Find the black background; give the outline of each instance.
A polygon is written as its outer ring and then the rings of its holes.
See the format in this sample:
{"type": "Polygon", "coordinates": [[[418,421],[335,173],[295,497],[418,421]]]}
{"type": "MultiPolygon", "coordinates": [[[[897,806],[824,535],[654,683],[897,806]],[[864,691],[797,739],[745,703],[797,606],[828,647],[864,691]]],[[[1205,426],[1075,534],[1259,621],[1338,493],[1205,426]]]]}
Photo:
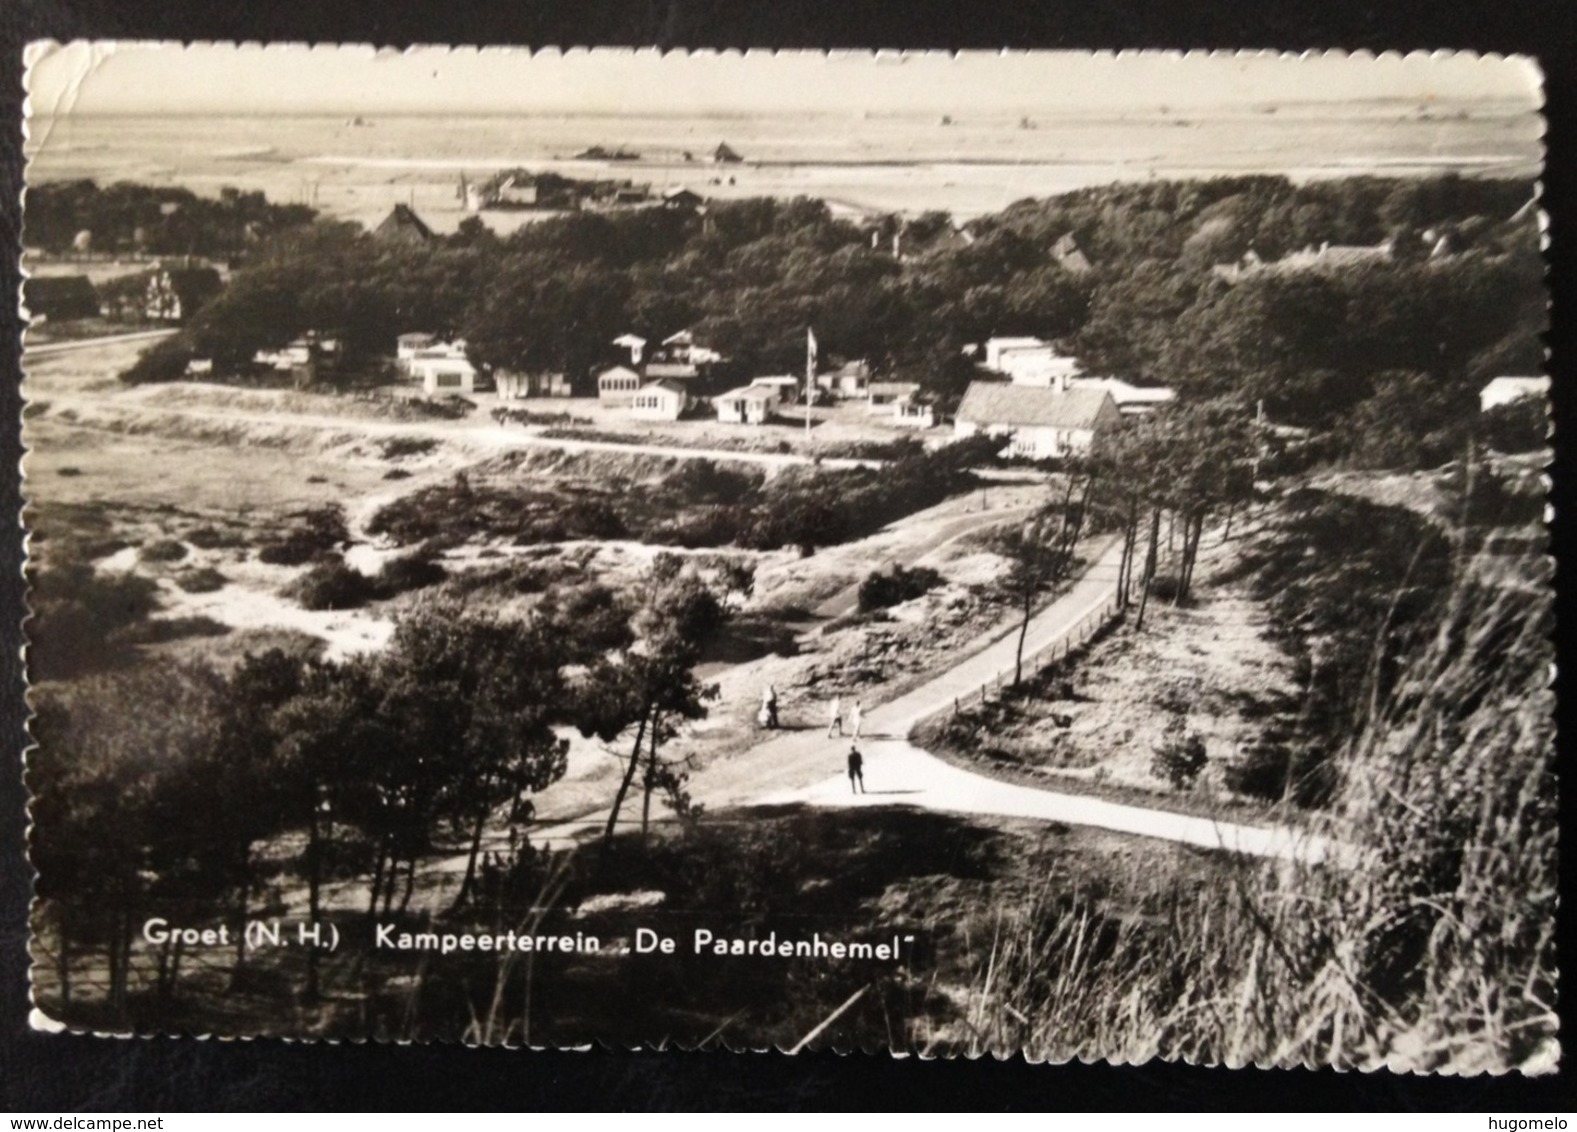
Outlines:
{"type": "MultiPolygon", "coordinates": [[[[1547,1078],[1433,1079],[1333,1072],[1202,1069],[1185,1065],[1051,1067],[1012,1061],[945,1062],[859,1055],[701,1054],[625,1050],[533,1051],[177,1039],[118,1040],[30,1033],[27,1029],[25,814],[17,762],[25,716],[16,627],[24,614],[18,539],[0,540],[0,889],[0,1111],[259,1109],[863,1108],[1102,1109],[1435,1109],[1533,1113],[1574,1107],[1573,1070],[1547,1078]]],[[[488,3],[357,0],[0,0],[0,267],[5,295],[17,295],[22,44],[34,38],[308,41],[406,46],[413,43],[818,48],[1068,48],[1466,50],[1536,55],[1546,72],[1549,158],[1543,203],[1551,215],[1552,356],[1556,421],[1570,420],[1577,181],[1572,162],[1577,116],[1577,3],[1572,0],[1412,0],[1387,4],[1322,0],[1278,6],[1274,0],[721,0],[494,0],[488,3]]],[[[0,518],[19,511],[18,365],[15,347],[0,355],[0,518]]],[[[1572,568],[1572,524],[1565,516],[1572,452],[1557,436],[1555,552],[1572,568]]],[[[1575,972],[1570,898],[1562,917],[1562,970],[1575,972]]],[[[1563,863],[1572,895],[1570,788],[1563,802],[1563,863]]],[[[20,328],[10,300],[0,300],[0,338],[14,344],[20,328]]],[[[1570,677],[1557,682],[1563,736],[1572,735],[1570,677]]],[[[1558,607],[1562,624],[1572,623],[1573,586],[1563,585],[1558,607]]],[[[1577,1040],[1567,1024],[1568,1060],[1577,1060],[1577,1040]]],[[[1573,666],[1570,646],[1561,648],[1562,668],[1573,666]]]]}

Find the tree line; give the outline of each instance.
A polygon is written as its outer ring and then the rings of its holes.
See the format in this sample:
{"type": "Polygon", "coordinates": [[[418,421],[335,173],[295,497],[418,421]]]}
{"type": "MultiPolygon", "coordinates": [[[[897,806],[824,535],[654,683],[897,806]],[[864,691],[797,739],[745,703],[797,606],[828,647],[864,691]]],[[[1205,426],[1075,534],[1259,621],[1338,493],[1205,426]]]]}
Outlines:
{"type": "Polygon", "coordinates": [[[881,374],[917,380],[946,411],[978,373],[963,349],[999,335],[1032,335],[1058,341],[1093,373],[1176,387],[1185,398],[1262,402],[1274,420],[1339,436],[1346,456],[1373,464],[1426,462],[1453,448],[1473,411],[1477,386],[1498,373],[1539,372],[1546,321],[1538,228],[1526,182],[1448,176],[1417,180],[1362,178],[1298,185],[1274,176],[1103,186],[1018,204],[955,229],[945,213],[858,223],[834,217],[824,202],[809,199],[713,201],[702,211],[654,209],[562,216],[498,237],[478,222],[418,246],[378,240],[352,225],[323,221],[282,232],[262,246],[181,339],[155,348],[126,376],[133,381],[178,378],[186,357],[201,353],[223,369],[309,330],[335,331],[354,355],[387,357],[397,334],[417,329],[463,336],[483,367],[566,373],[583,388],[594,368],[617,360],[610,339],[629,331],[656,341],[683,327],[730,358],[737,376],[800,371],[807,327],[814,327],[825,359],[866,358],[881,374]],[[1293,267],[1288,254],[1325,244],[1370,248],[1370,254],[1293,267]]]}
{"type": "Polygon", "coordinates": [[[72,252],[199,256],[227,260],[253,250],[278,233],[310,223],[317,212],[308,206],[270,203],[261,191],[246,192],[226,186],[216,198],[203,197],[183,188],[119,182],[102,187],[91,179],[33,184],[27,192],[26,246],[57,254],[72,252]]]}
{"type": "MultiPolygon", "coordinates": [[[[619,595],[597,583],[554,590],[526,619],[510,620],[450,607],[427,609],[401,622],[385,651],[333,661],[274,650],[246,657],[230,674],[172,661],[148,662],[37,688],[34,732],[39,744],[29,757],[40,933],[53,942],[57,991],[64,1001],[92,999],[123,1018],[133,995],[132,952],[144,919],[163,910],[219,909],[230,926],[264,914],[320,915],[333,893],[341,915],[346,892],[359,887],[367,920],[407,910],[423,864],[447,854],[465,861],[451,911],[502,898],[513,873],[529,873],[541,863],[528,844],[536,795],[566,774],[566,727],[630,751],[604,829],[612,839],[634,793],[644,832],[658,798],[684,819],[699,813],[685,792],[686,765],[667,751],[683,722],[705,717],[718,691],[694,677],[694,664],[754,582],[750,567],[724,558],[700,563],[662,554],[638,584],[619,595]],[[75,970],[106,971],[88,995],[72,990],[75,970]],[[509,854],[482,853],[488,829],[509,834],[509,854]]],[[[181,957],[167,948],[159,956],[152,994],[166,1004],[178,989],[181,957]]],[[[319,990],[315,955],[300,990],[312,998],[319,990]]]]}

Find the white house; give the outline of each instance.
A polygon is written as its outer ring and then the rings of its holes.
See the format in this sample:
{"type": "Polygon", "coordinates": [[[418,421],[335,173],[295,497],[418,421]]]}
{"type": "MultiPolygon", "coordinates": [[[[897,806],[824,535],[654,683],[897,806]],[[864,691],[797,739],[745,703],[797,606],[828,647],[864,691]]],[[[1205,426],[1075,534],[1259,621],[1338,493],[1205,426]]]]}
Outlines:
{"type": "Polygon", "coordinates": [[[919,392],[920,386],[914,382],[869,382],[867,389],[867,412],[872,415],[892,415],[896,404],[905,399],[911,399],[919,392]]]}
{"type": "Polygon", "coordinates": [[[772,406],[776,403],[778,396],[775,390],[766,386],[751,385],[722,394],[713,398],[713,404],[717,412],[717,419],[722,423],[763,424],[769,419],[772,406]]]}
{"type": "Polygon", "coordinates": [[[603,405],[613,407],[632,407],[637,392],[644,383],[640,374],[628,367],[618,366],[602,371],[597,378],[598,400],[603,405]]]}
{"type": "Polygon", "coordinates": [[[414,332],[398,335],[396,342],[396,362],[408,362],[417,356],[419,352],[430,349],[439,343],[437,336],[429,333],[414,332]]]}
{"type": "Polygon", "coordinates": [[[788,375],[774,375],[752,378],[751,386],[766,389],[772,392],[777,402],[785,403],[793,401],[802,384],[802,379],[788,375]]]}
{"type": "Polygon", "coordinates": [[[815,380],[818,387],[841,399],[867,397],[871,369],[866,361],[856,360],[847,363],[838,369],[826,373],[818,374],[815,380]]]}
{"type": "Polygon", "coordinates": [[[935,408],[931,404],[920,401],[912,396],[904,396],[893,403],[893,423],[900,427],[926,429],[936,426],[935,408]]]}
{"type": "Polygon", "coordinates": [[[446,356],[422,356],[411,359],[407,364],[407,372],[421,383],[426,394],[470,394],[475,393],[476,369],[467,358],[446,356]]]}
{"type": "Polygon", "coordinates": [[[1082,368],[1076,358],[1062,354],[1054,344],[1035,338],[992,338],[985,343],[985,367],[1009,376],[1016,384],[1044,387],[1066,387],[1067,380],[1079,374],[1082,368]]]}
{"type": "Polygon", "coordinates": [[[962,438],[982,433],[1012,438],[1010,454],[1035,459],[1055,458],[1088,451],[1098,433],[1117,424],[1121,415],[1111,395],[1104,390],[1076,389],[1066,391],[996,382],[975,382],[970,385],[955,416],[955,433],[962,438]]]}
{"type": "Polygon", "coordinates": [[[571,386],[564,374],[555,372],[536,372],[528,373],[497,369],[494,373],[495,390],[501,399],[508,400],[538,397],[568,397],[572,395],[571,386]]]}
{"type": "Polygon", "coordinates": [[[644,385],[637,391],[632,406],[632,416],[641,419],[667,421],[677,421],[689,406],[691,399],[687,390],[682,383],[672,380],[661,380],[644,385]]]}
{"type": "Polygon", "coordinates": [[[1528,397],[1542,397],[1548,394],[1551,382],[1549,376],[1500,376],[1491,380],[1480,392],[1481,412],[1528,397]]]}

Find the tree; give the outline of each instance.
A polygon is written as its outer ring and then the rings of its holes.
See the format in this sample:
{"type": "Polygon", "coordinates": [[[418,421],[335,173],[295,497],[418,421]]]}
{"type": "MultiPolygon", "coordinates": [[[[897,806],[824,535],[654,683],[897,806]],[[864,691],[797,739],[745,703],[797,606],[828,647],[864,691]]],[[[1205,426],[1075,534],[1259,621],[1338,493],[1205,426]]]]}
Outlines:
{"type": "MultiPolygon", "coordinates": [[[[1073,496],[1077,477],[1069,475],[1060,506],[1050,506],[1039,512],[1022,527],[1003,536],[997,543],[998,552],[1006,557],[1009,565],[999,584],[999,592],[1018,609],[1021,617],[1015,656],[1014,688],[1021,686],[1023,674],[1023,655],[1028,628],[1039,596],[1062,580],[1072,563],[1074,550],[1082,527],[1085,502],[1073,503],[1073,496]]],[[[1085,476],[1084,492],[1086,502],[1091,481],[1085,476]]]]}
{"type": "Polygon", "coordinates": [[[1174,789],[1185,791],[1192,789],[1208,761],[1205,743],[1197,733],[1188,729],[1185,715],[1177,712],[1169,721],[1161,744],[1156,750],[1152,764],[1152,773],[1168,782],[1174,789]]]}

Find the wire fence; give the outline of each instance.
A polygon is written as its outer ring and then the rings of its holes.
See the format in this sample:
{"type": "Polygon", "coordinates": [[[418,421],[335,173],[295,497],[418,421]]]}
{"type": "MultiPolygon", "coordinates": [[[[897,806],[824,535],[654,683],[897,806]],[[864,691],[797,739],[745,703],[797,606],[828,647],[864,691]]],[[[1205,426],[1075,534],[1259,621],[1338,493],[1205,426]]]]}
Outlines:
{"type": "MultiPolygon", "coordinates": [[[[1070,653],[1082,647],[1122,613],[1123,607],[1114,591],[1054,641],[1024,656],[1021,667],[1023,679],[1031,679],[1066,659],[1070,653]]],[[[993,678],[981,684],[977,691],[954,701],[954,715],[958,714],[967,704],[986,704],[991,695],[1014,685],[1016,672],[1021,666],[1009,665],[999,670],[993,678]]]]}

